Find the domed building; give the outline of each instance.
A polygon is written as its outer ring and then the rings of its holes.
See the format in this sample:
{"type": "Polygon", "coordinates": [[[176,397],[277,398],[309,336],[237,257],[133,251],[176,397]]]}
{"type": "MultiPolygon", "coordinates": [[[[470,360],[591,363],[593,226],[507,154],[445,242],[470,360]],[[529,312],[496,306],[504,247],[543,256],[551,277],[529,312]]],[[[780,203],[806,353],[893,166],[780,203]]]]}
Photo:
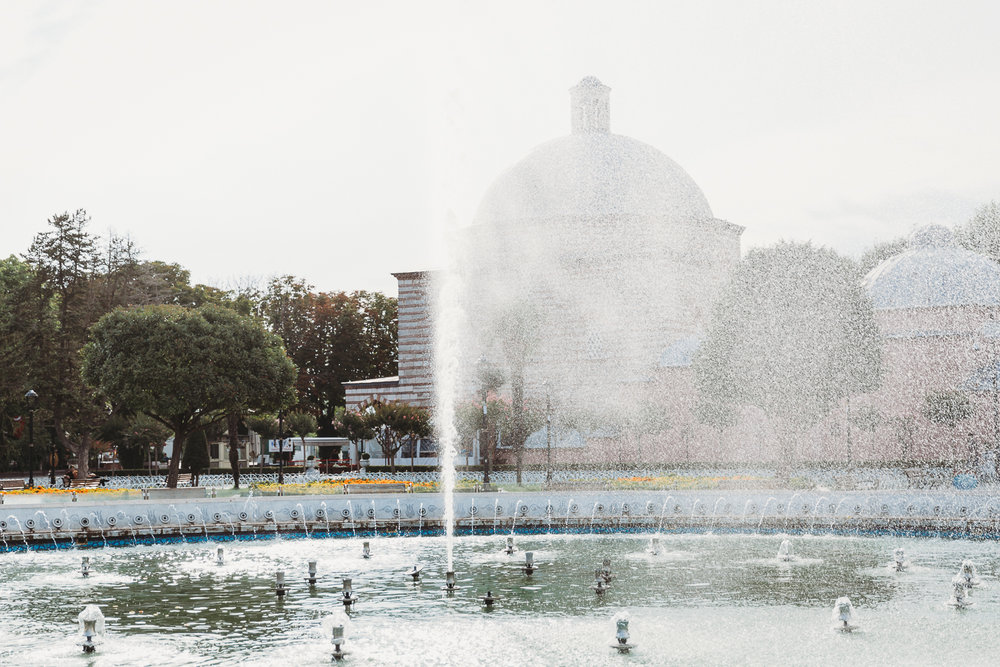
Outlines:
{"type": "Polygon", "coordinates": [[[871,299],[883,341],[884,376],[882,389],[857,405],[873,416],[866,451],[872,458],[897,459],[926,459],[975,458],[999,444],[995,386],[1000,340],[1000,264],[980,254],[958,247],[950,230],[937,224],[913,232],[906,250],[883,261],[866,276],[863,283],[871,299]],[[958,391],[968,397],[973,408],[971,415],[953,425],[931,421],[926,416],[927,396],[946,391],[958,391]]]}
{"type": "MultiPolygon", "coordinates": [[[[698,185],[678,164],[648,144],[610,132],[610,88],[588,77],[570,90],[571,134],[540,145],[498,177],[485,194],[471,225],[460,232],[454,253],[461,305],[460,367],[468,373],[461,381],[466,399],[478,393],[477,367],[491,366],[503,372],[507,397],[525,396],[550,407],[564,432],[539,431],[528,437],[529,461],[542,462],[548,444],[564,447],[558,462],[771,462],[781,459],[775,426],[760,410],[748,408],[735,426],[720,431],[696,420],[691,364],[716,299],[739,260],[742,227],[716,218],[698,185]],[[648,418],[650,412],[666,416],[647,437],[625,438],[614,422],[648,418]]],[[[1000,264],[956,245],[948,228],[934,226],[915,231],[906,250],[882,262],[864,278],[883,341],[884,382],[877,391],[845,400],[797,442],[796,452],[803,461],[859,461],[968,460],[1000,446],[1000,406],[996,380],[1000,362],[1000,264]],[[961,391],[972,403],[973,413],[953,426],[926,418],[927,396],[944,391],[961,391]]],[[[348,409],[374,397],[434,407],[431,306],[440,273],[395,273],[399,281],[399,376],[345,383],[348,409]]],[[[432,444],[415,455],[432,465],[436,453],[432,444]]],[[[481,459],[474,443],[470,449],[473,462],[481,459]]]]}
{"type": "Polygon", "coordinates": [[[711,305],[739,258],[742,227],[716,218],[700,188],[680,166],[651,145],[610,132],[610,89],[591,76],[570,90],[571,134],[540,145],[496,179],[485,195],[457,253],[469,328],[465,360],[485,357],[512,377],[522,375],[529,394],[542,385],[563,404],[615,403],[615,396],[628,396],[648,379],[661,354],[672,342],[698,333],[709,317],[711,305]]]}

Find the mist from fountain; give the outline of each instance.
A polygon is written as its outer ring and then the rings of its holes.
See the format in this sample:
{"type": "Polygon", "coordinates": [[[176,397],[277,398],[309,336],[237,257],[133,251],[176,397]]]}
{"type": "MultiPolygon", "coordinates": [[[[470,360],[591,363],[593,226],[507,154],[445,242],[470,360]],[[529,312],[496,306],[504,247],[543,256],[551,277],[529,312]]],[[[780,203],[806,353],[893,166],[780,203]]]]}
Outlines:
{"type": "Polygon", "coordinates": [[[458,432],[456,426],[456,410],[460,387],[460,337],[462,313],[460,302],[458,277],[454,271],[449,269],[442,273],[442,278],[435,301],[434,323],[435,403],[435,429],[439,442],[439,462],[441,470],[441,486],[443,494],[447,571],[454,572],[454,536],[455,522],[454,495],[457,476],[454,462],[458,449],[458,432]]]}

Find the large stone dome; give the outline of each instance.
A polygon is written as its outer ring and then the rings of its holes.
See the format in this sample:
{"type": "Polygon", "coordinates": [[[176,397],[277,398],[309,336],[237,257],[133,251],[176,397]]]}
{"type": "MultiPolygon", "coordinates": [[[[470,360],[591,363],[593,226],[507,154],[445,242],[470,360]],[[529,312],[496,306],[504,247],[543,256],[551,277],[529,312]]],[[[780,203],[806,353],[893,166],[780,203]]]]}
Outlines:
{"type": "Polygon", "coordinates": [[[865,277],[864,284],[876,309],[891,309],[957,306],[1000,306],[1000,264],[984,256],[957,246],[949,229],[934,224],[916,231],[911,236],[908,249],[883,261],[865,277]]]}
{"type": "Polygon", "coordinates": [[[627,396],[657,365],[666,344],[693,335],[705,326],[714,300],[739,258],[740,226],[716,218],[700,189],[681,167],[648,144],[610,132],[609,88],[589,76],[570,90],[571,134],[542,144],[498,177],[482,201],[474,222],[459,236],[460,250],[455,254],[466,310],[463,357],[472,360],[484,357],[507,366],[507,378],[522,378],[532,393],[539,395],[545,382],[551,399],[563,405],[587,406],[632,401],[627,396]]]}
{"type": "Polygon", "coordinates": [[[672,222],[709,221],[713,215],[707,200],[693,179],[676,163],[654,147],[628,137],[610,133],[609,88],[589,76],[571,90],[572,134],[542,144],[498,178],[487,192],[477,212],[475,224],[500,225],[583,218],[638,216],[672,222]]]}
{"type": "Polygon", "coordinates": [[[670,222],[711,220],[713,215],[707,200],[698,186],[679,165],[652,146],[625,136],[608,133],[590,132],[561,137],[541,145],[499,177],[487,192],[477,212],[475,224],[507,224],[567,218],[640,215],[661,218],[670,222]]]}

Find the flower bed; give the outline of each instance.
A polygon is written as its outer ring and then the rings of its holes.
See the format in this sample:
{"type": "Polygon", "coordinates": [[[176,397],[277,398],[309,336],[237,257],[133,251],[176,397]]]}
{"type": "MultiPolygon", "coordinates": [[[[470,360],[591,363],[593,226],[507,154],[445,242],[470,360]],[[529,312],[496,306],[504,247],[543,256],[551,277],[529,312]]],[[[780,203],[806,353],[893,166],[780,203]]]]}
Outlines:
{"type": "Polygon", "coordinates": [[[105,497],[113,497],[126,496],[130,493],[128,489],[95,488],[60,488],[37,487],[2,491],[6,495],[67,495],[71,494],[82,495],[99,495],[105,497]]]}
{"type": "Polygon", "coordinates": [[[429,482],[408,482],[404,480],[356,478],[348,479],[328,479],[299,483],[278,484],[269,482],[267,483],[255,484],[252,488],[263,493],[277,493],[279,487],[283,495],[339,494],[344,492],[343,485],[374,484],[382,485],[389,484],[410,484],[414,492],[427,491],[434,491],[438,489],[438,484],[429,482]]]}
{"type": "Polygon", "coordinates": [[[740,485],[752,486],[756,484],[765,484],[769,481],[764,478],[744,475],[707,477],[701,476],[667,475],[656,477],[645,477],[641,476],[615,479],[607,481],[607,488],[613,489],[684,490],[713,490],[721,488],[734,488],[740,485]]]}

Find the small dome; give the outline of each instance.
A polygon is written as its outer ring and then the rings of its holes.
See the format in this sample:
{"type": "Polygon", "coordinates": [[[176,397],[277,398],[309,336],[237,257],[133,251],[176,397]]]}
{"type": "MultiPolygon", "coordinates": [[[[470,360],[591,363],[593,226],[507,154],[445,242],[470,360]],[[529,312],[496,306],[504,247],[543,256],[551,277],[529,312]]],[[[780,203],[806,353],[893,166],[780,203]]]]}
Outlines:
{"type": "Polygon", "coordinates": [[[938,225],[933,225],[916,230],[910,237],[908,249],[883,261],[866,276],[863,282],[875,309],[886,309],[976,305],[1000,306],[1000,264],[982,255],[959,247],[955,244],[951,230],[938,225]]]}
{"type": "Polygon", "coordinates": [[[700,336],[694,335],[677,340],[665,349],[660,355],[659,364],[659,368],[672,368],[687,367],[692,366],[694,355],[702,342],[700,336]]]}
{"type": "Polygon", "coordinates": [[[476,224],[506,225],[556,219],[630,215],[650,216],[668,221],[712,220],[713,214],[705,196],[690,176],[676,163],[652,146],[625,136],[602,132],[570,134],[541,145],[497,179],[484,197],[476,215],[476,224]]]}

